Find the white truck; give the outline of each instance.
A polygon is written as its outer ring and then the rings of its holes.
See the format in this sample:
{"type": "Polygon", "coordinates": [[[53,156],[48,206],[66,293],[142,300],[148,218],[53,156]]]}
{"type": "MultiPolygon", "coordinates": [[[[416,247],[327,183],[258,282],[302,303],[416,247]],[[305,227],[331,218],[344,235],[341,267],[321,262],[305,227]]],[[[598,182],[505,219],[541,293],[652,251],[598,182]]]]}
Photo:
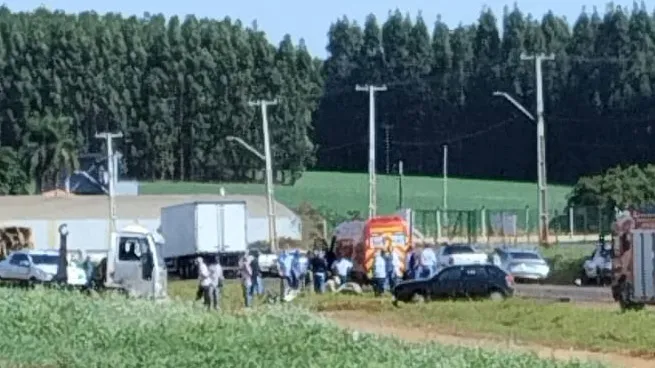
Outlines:
{"type": "Polygon", "coordinates": [[[187,203],[165,207],[161,209],[161,227],[160,231],[166,242],[163,252],[163,257],[166,263],[169,273],[176,275],[183,279],[197,278],[197,267],[195,261],[197,257],[218,257],[226,276],[237,274],[239,260],[247,250],[247,207],[245,201],[208,201],[187,203]]]}
{"type": "Polygon", "coordinates": [[[488,262],[488,255],[485,253],[477,251],[474,247],[464,244],[456,244],[452,245],[444,245],[440,247],[437,253],[437,263],[439,268],[455,265],[484,264],[488,262]]]}
{"type": "MultiPolygon", "coordinates": [[[[139,225],[128,225],[121,230],[110,233],[109,246],[106,253],[95,268],[91,287],[98,289],[118,290],[130,296],[160,299],[167,297],[167,272],[161,253],[163,243],[161,239],[157,241],[158,235],[139,225]]],[[[69,280],[67,254],[67,242],[68,230],[66,225],[62,224],[59,229],[60,237],[59,264],[57,268],[57,273],[53,278],[52,282],[63,282],[61,280],[69,280]]]]}

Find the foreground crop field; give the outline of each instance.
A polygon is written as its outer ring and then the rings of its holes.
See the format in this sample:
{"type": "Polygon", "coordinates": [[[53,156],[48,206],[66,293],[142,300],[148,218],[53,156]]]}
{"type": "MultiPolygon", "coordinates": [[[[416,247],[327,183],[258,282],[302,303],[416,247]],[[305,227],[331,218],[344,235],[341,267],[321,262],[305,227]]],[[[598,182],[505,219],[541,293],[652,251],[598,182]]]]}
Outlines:
{"type": "MultiPolygon", "coordinates": [[[[501,303],[489,302],[435,302],[422,305],[403,305],[399,308],[394,308],[388,298],[375,298],[369,294],[355,296],[331,294],[321,295],[308,294],[297,299],[293,302],[318,313],[349,311],[355,311],[367,316],[377,318],[395,326],[420,327],[444,333],[468,336],[483,336],[502,340],[513,339],[553,347],[575,348],[584,350],[628,353],[634,356],[655,357],[655,313],[649,310],[637,312],[621,313],[615,304],[593,305],[580,305],[565,303],[550,303],[516,299],[501,303]]],[[[196,281],[174,281],[169,284],[169,295],[184,300],[193,300],[196,288],[196,281]]],[[[239,283],[230,283],[225,287],[223,305],[227,310],[237,311],[243,308],[239,283]]],[[[269,279],[266,287],[276,293],[279,284],[276,279],[269,279]]]]}
{"type": "Polygon", "coordinates": [[[210,313],[186,303],[172,302],[161,304],[145,301],[129,301],[119,297],[91,298],[59,291],[0,289],[0,312],[2,316],[0,347],[2,353],[0,365],[4,367],[35,366],[74,367],[285,367],[368,367],[529,368],[593,368],[601,365],[541,360],[534,356],[487,351],[478,349],[445,347],[434,344],[410,344],[387,338],[344,331],[302,309],[289,306],[254,310],[249,313],[210,313]]]}
{"type": "MultiPolygon", "coordinates": [[[[368,176],[364,174],[317,172],[306,172],[294,186],[277,186],[275,190],[277,199],[291,208],[295,208],[303,202],[308,202],[316,207],[325,207],[343,215],[350,210],[364,211],[368,205],[368,176]]],[[[448,179],[448,206],[453,209],[476,209],[482,206],[492,209],[522,209],[527,205],[536,209],[536,187],[534,183],[525,183],[460,179],[448,179]]],[[[441,206],[443,185],[441,178],[431,177],[406,177],[404,181],[404,205],[416,209],[434,209],[441,206]]],[[[143,182],[139,191],[144,194],[177,194],[218,193],[221,185],[200,183],[143,182]]],[[[398,190],[397,177],[378,175],[378,208],[380,213],[390,213],[395,210],[398,202],[398,190]]],[[[549,189],[549,208],[562,210],[566,203],[566,195],[570,192],[570,187],[551,185],[549,189]]],[[[227,193],[250,194],[261,194],[265,193],[263,184],[224,184],[227,193]]]]}

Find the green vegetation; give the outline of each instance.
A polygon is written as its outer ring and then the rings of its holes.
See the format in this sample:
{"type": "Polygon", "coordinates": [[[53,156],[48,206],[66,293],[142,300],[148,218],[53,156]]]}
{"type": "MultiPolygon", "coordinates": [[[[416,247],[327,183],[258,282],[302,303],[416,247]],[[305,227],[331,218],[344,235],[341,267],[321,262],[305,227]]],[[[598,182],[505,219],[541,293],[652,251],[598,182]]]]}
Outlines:
{"type": "MultiPolygon", "coordinates": [[[[655,335],[651,334],[655,327],[655,315],[650,311],[621,313],[616,305],[586,306],[563,303],[551,303],[528,300],[514,299],[502,303],[490,302],[435,302],[422,305],[402,305],[400,309],[393,307],[388,298],[374,298],[371,293],[359,296],[335,294],[317,295],[310,293],[297,298],[294,302],[316,312],[352,311],[379,321],[383,320],[391,326],[403,326],[423,328],[448,334],[477,335],[503,340],[514,339],[548,346],[629,353],[641,356],[655,356],[655,335]]],[[[193,300],[196,286],[195,281],[173,281],[169,286],[169,295],[184,300],[193,300]]],[[[229,283],[224,290],[224,306],[231,311],[239,311],[242,307],[240,287],[237,283],[229,283]]],[[[270,280],[267,288],[276,292],[279,284],[274,280],[270,280]]],[[[265,303],[260,299],[259,304],[265,303]]]]}
{"type": "MultiPolygon", "coordinates": [[[[306,172],[294,186],[277,186],[275,190],[277,199],[291,208],[297,208],[302,202],[309,202],[314,208],[323,208],[344,215],[349,211],[355,210],[364,213],[368,206],[368,178],[366,174],[356,174],[325,172],[306,172]]],[[[472,180],[464,179],[448,179],[448,203],[450,208],[464,210],[479,209],[483,206],[492,209],[519,210],[528,205],[532,208],[536,208],[536,185],[532,183],[472,180]]],[[[220,186],[225,186],[227,194],[264,194],[264,187],[260,184],[214,184],[179,182],[146,182],[141,184],[140,192],[144,194],[183,194],[218,193],[220,186]]],[[[436,209],[442,205],[442,179],[434,177],[421,177],[407,176],[403,181],[404,206],[419,209],[436,209]]],[[[392,213],[398,205],[398,183],[396,177],[379,175],[378,180],[378,213],[392,213]]],[[[549,186],[551,209],[564,208],[569,187],[561,186],[549,186]]]]}
{"type": "Polygon", "coordinates": [[[650,164],[642,167],[634,165],[625,168],[620,166],[609,169],[600,175],[590,176],[581,178],[573,188],[568,202],[574,206],[596,206],[612,210],[616,207],[622,208],[629,208],[634,206],[651,205],[655,202],[655,188],[653,184],[655,180],[655,165],[650,164]]]}
{"type": "Polygon", "coordinates": [[[13,289],[0,289],[0,299],[4,301],[0,306],[3,321],[0,330],[6,338],[0,339],[1,366],[47,366],[74,367],[104,366],[111,367],[177,367],[197,366],[256,367],[265,362],[267,367],[396,367],[507,368],[593,368],[601,365],[560,362],[543,360],[531,355],[521,355],[466,348],[445,347],[434,344],[410,344],[388,338],[339,330],[327,321],[298,308],[290,306],[280,306],[262,309],[249,313],[209,313],[188,303],[172,302],[161,304],[143,300],[127,300],[119,297],[92,298],[63,292],[39,290],[28,292],[13,289]]]}
{"type": "Polygon", "coordinates": [[[585,306],[563,303],[548,303],[517,299],[509,300],[501,303],[489,301],[434,302],[421,305],[402,305],[400,309],[394,308],[388,300],[382,300],[367,296],[326,295],[321,297],[314,297],[308,304],[315,310],[324,312],[337,311],[360,311],[363,316],[377,316],[377,320],[382,320],[392,325],[424,328],[428,330],[454,334],[486,336],[503,340],[512,339],[555,347],[581,349],[595,351],[608,351],[628,353],[640,356],[655,357],[655,335],[651,334],[655,326],[655,316],[652,311],[646,311],[622,313],[616,306],[610,304],[606,306],[585,306]]]}

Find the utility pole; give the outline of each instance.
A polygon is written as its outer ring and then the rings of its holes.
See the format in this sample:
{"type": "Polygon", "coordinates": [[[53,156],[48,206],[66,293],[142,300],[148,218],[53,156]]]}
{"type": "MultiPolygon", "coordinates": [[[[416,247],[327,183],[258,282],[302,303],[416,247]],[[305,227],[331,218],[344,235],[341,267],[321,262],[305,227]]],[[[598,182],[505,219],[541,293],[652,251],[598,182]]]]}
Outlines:
{"type": "Polygon", "coordinates": [[[114,232],[116,229],[116,217],[115,194],[115,188],[116,176],[114,162],[113,140],[123,138],[123,133],[116,133],[104,132],[102,133],[96,133],[94,138],[105,140],[106,145],[107,159],[108,186],[109,202],[110,232],[114,232]]]}
{"type": "Polygon", "coordinates": [[[376,179],[376,163],[375,150],[376,146],[375,135],[375,93],[387,91],[387,86],[385,85],[380,86],[366,85],[362,86],[358,85],[355,87],[356,91],[369,92],[369,163],[368,167],[369,173],[369,218],[376,216],[377,208],[376,179]]]}
{"type": "Polygon", "coordinates": [[[443,209],[446,210],[448,209],[448,199],[447,201],[448,193],[447,179],[448,177],[448,146],[444,144],[443,149],[443,162],[442,166],[443,184],[443,209]]]}
{"type": "Polygon", "coordinates": [[[442,167],[443,175],[443,204],[442,202],[444,213],[444,222],[445,226],[448,226],[448,188],[447,184],[448,170],[448,145],[443,145],[443,163],[442,167]]]}
{"type": "Polygon", "coordinates": [[[266,177],[267,206],[268,214],[269,240],[272,252],[278,251],[277,250],[276,220],[273,181],[272,158],[270,144],[270,138],[267,113],[267,107],[277,105],[278,101],[274,100],[270,101],[266,100],[250,101],[249,106],[259,106],[261,110],[264,144],[265,167],[266,177]]]}
{"type": "Polygon", "coordinates": [[[398,208],[396,209],[402,209],[403,207],[403,177],[404,175],[403,162],[401,159],[398,163],[398,208]]]}
{"type": "Polygon", "coordinates": [[[543,244],[548,244],[548,218],[547,191],[546,147],[544,113],[543,88],[542,61],[555,61],[554,54],[547,55],[542,53],[542,54],[528,56],[523,53],[520,57],[522,61],[534,61],[535,65],[536,87],[537,126],[537,150],[538,196],[539,226],[540,242],[543,244]]]}
{"type": "Polygon", "coordinates": [[[385,131],[385,148],[386,170],[387,176],[390,172],[390,131],[392,128],[392,126],[386,123],[383,127],[385,131]]]}

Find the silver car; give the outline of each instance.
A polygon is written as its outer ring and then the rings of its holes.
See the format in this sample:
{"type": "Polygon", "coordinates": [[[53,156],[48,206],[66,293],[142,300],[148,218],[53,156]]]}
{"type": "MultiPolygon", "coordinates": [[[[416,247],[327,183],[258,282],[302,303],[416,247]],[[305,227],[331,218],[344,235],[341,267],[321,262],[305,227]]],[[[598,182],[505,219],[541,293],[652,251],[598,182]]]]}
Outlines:
{"type": "Polygon", "coordinates": [[[550,268],[538,251],[534,250],[503,248],[494,249],[492,256],[492,261],[512,275],[516,280],[526,280],[543,281],[549,276],[550,268]]]}

